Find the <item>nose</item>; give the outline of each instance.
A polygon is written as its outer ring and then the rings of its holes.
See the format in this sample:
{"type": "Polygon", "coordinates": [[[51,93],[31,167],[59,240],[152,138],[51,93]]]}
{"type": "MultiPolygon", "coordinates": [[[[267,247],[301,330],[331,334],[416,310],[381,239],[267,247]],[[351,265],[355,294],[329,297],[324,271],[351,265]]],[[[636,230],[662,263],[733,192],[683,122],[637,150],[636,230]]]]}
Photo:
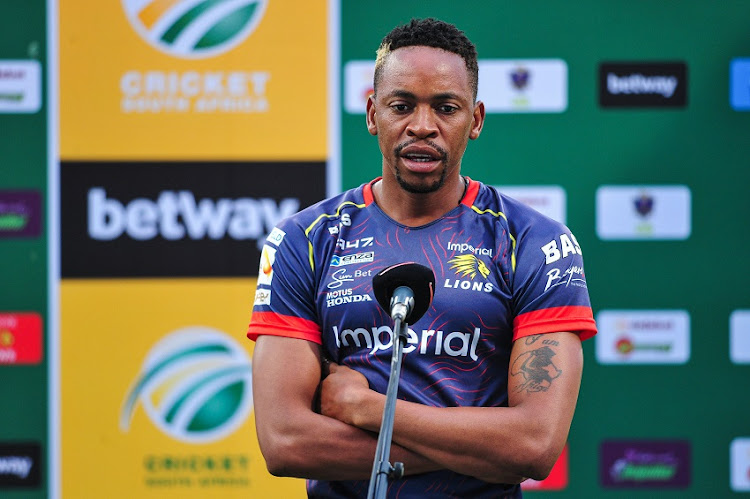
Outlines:
{"type": "Polygon", "coordinates": [[[417,106],[412,114],[411,118],[407,126],[407,135],[416,137],[421,139],[428,138],[434,138],[437,134],[438,131],[433,109],[429,106],[417,106]]]}

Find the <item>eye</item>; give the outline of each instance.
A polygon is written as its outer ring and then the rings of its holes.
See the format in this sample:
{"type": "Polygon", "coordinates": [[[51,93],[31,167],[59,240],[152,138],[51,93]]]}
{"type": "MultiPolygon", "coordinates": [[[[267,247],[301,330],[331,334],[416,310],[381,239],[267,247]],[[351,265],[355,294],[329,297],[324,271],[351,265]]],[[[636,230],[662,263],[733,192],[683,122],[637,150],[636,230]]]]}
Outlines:
{"type": "Polygon", "coordinates": [[[395,103],[390,105],[390,108],[399,113],[407,112],[410,108],[408,104],[402,103],[395,103]]]}
{"type": "Polygon", "coordinates": [[[455,113],[458,109],[459,108],[455,106],[450,104],[442,104],[438,106],[437,105],[437,109],[440,113],[447,114],[451,114],[455,113]]]}

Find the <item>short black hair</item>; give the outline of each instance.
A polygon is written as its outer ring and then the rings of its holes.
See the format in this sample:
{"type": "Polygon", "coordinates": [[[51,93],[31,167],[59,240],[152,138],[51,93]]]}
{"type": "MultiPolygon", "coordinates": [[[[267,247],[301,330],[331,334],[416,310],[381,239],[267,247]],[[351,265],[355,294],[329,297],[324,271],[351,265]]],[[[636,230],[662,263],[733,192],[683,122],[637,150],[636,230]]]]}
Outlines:
{"type": "Polygon", "coordinates": [[[476,100],[478,85],[478,68],[476,48],[463,31],[459,30],[455,25],[433,18],[425,18],[423,19],[413,19],[408,23],[396,27],[383,38],[377,52],[373,85],[376,90],[385,58],[393,51],[399,48],[414,46],[424,46],[438,48],[459,55],[465,62],[474,99],[476,100]]]}

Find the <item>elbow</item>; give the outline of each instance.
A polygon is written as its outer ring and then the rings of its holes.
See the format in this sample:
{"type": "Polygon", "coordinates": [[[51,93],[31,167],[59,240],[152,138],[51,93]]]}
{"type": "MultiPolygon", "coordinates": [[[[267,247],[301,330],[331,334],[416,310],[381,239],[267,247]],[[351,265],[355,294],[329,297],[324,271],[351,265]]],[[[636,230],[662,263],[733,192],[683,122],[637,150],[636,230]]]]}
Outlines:
{"type": "Polygon", "coordinates": [[[264,442],[260,445],[261,451],[266,464],[267,471],[272,475],[278,477],[302,477],[302,464],[299,460],[299,453],[294,444],[293,439],[282,437],[276,437],[264,442]]]}
{"type": "Polygon", "coordinates": [[[562,446],[556,443],[548,441],[539,440],[530,442],[519,464],[519,474],[524,477],[540,481],[548,477],[559,456],[562,451],[562,446]]]}

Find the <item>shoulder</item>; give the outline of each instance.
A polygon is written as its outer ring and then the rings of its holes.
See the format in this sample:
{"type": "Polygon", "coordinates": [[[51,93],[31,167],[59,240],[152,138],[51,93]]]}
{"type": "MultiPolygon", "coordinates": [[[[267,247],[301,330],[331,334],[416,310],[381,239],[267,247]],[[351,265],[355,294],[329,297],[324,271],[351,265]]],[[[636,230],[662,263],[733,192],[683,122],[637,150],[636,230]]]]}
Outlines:
{"type": "Polygon", "coordinates": [[[278,229],[286,231],[302,232],[308,239],[325,227],[332,227],[348,220],[353,212],[365,208],[370,202],[367,198],[366,191],[369,184],[365,184],[323,200],[308,207],[287,218],[280,223],[278,229]]]}
{"type": "Polygon", "coordinates": [[[476,181],[471,182],[476,185],[476,195],[471,201],[471,207],[476,213],[490,215],[504,221],[513,235],[533,233],[552,233],[567,229],[565,225],[546,216],[524,203],[501,192],[498,188],[476,181]]]}

